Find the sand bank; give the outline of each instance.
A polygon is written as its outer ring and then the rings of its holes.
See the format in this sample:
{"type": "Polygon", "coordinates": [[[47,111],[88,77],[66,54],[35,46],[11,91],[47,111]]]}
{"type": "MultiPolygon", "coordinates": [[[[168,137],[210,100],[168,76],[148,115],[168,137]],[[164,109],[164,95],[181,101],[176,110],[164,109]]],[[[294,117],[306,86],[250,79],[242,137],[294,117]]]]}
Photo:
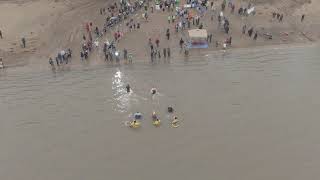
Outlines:
{"type": "MultiPolygon", "coordinates": [[[[48,58],[53,56],[62,49],[70,48],[74,51],[73,64],[79,63],[80,45],[82,41],[82,37],[85,33],[84,24],[88,22],[93,22],[94,26],[102,27],[107,15],[100,15],[99,9],[107,6],[112,2],[101,0],[41,0],[33,1],[29,0],[11,1],[2,1],[0,3],[0,29],[3,35],[3,39],[0,39],[0,55],[7,66],[34,64],[42,64],[47,67],[48,62],[48,58]],[[27,45],[26,49],[21,47],[21,38],[26,37],[27,45]]],[[[232,36],[232,44],[231,48],[240,48],[270,45],[315,42],[320,38],[320,20],[319,15],[320,9],[319,2],[304,0],[298,0],[294,1],[290,0],[272,1],[259,0],[254,3],[257,12],[255,16],[244,17],[237,15],[237,10],[242,5],[246,5],[247,1],[234,1],[236,6],[236,10],[233,15],[227,7],[224,15],[230,20],[230,34],[225,34],[218,26],[216,15],[220,8],[221,0],[213,2],[217,10],[214,14],[210,9],[201,20],[208,33],[213,33],[213,41],[209,46],[209,51],[222,49],[221,45],[226,38],[232,36]],[[244,24],[255,29],[260,34],[256,42],[247,36],[242,34],[242,27],[244,24]],[[280,22],[272,17],[272,12],[278,12],[284,14],[284,20],[280,22]],[[272,41],[263,37],[263,33],[270,33],[273,37],[272,41]],[[305,22],[300,22],[301,14],[306,14],[305,22]],[[211,15],[215,15],[212,22],[211,15]],[[216,41],[220,44],[217,48],[216,41]]],[[[133,55],[135,60],[144,59],[148,59],[149,55],[147,42],[149,38],[159,38],[160,42],[160,48],[170,47],[174,56],[179,56],[178,40],[183,37],[183,33],[174,33],[174,24],[167,23],[167,18],[171,13],[166,11],[164,12],[155,10],[154,13],[149,12],[150,16],[149,21],[145,22],[142,18],[142,10],[132,17],[136,21],[141,23],[141,29],[130,32],[123,21],[118,27],[108,32],[100,41],[113,39],[112,33],[117,29],[123,32],[124,36],[116,46],[120,49],[127,48],[133,55]],[[168,27],[171,31],[172,37],[168,42],[165,37],[165,32],[168,27]]],[[[95,53],[90,60],[103,63],[101,55],[95,53]]],[[[196,28],[194,25],[190,28],[196,28]]]]}

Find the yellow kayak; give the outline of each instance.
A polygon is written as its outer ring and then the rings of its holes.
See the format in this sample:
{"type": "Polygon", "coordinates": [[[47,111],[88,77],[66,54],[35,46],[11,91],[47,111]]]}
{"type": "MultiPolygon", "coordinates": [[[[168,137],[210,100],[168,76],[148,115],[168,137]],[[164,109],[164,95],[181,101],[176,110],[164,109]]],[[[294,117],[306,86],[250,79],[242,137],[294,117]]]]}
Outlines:
{"type": "Polygon", "coordinates": [[[138,121],[135,122],[131,121],[129,125],[129,127],[134,128],[139,128],[141,125],[142,124],[138,121]]]}
{"type": "Polygon", "coordinates": [[[179,120],[174,120],[171,122],[171,126],[174,128],[178,128],[180,125],[179,124],[179,120]]]}
{"type": "Polygon", "coordinates": [[[159,120],[155,120],[154,122],[153,120],[153,125],[157,127],[161,125],[161,121],[159,120]]]}

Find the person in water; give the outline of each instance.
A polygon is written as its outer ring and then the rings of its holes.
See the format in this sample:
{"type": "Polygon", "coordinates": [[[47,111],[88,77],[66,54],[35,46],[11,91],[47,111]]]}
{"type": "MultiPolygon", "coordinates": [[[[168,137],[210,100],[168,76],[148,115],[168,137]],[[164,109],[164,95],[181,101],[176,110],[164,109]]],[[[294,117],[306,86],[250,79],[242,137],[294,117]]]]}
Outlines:
{"type": "Polygon", "coordinates": [[[158,117],[156,116],[158,115],[154,112],[153,111],[152,116],[153,124],[156,126],[160,125],[160,121],[158,117]]]}
{"type": "Polygon", "coordinates": [[[131,89],[130,85],[128,83],[126,86],[127,93],[130,93],[131,89]]]}
{"type": "Polygon", "coordinates": [[[154,95],[158,92],[157,91],[156,88],[152,88],[151,90],[151,94],[154,95]]]}
{"type": "Polygon", "coordinates": [[[174,109],[170,106],[168,108],[168,112],[171,113],[173,113],[174,109]]]}
{"type": "Polygon", "coordinates": [[[153,121],[159,120],[158,119],[156,112],[154,112],[153,111],[152,116],[153,121]]]}
{"type": "Polygon", "coordinates": [[[140,112],[136,112],[135,114],[134,112],[134,118],[137,119],[141,119],[142,118],[142,114],[140,112]]]}
{"type": "Polygon", "coordinates": [[[174,126],[177,126],[179,122],[178,118],[176,117],[178,116],[174,116],[173,121],[170,123],[174,126]]]}

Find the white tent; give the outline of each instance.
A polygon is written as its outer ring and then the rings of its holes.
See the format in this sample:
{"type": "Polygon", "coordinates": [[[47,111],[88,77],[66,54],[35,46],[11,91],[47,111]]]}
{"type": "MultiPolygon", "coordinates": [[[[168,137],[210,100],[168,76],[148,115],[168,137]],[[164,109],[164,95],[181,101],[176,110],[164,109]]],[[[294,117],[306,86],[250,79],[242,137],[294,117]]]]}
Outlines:
{"type": "Polygon", "coordinates": [[[188,33],[189,33],[189,37],[192,39],[207,39],[207,30],[203,29],[191,29],[193,30],[189,30],[188,33]]]}
{"type": "Polygon", "coordinates": [[[190,40],[189,47],[190,48],[208,48],[207,35],[207,30],[203,29],[193,29],[188,31],[190,40]]]}

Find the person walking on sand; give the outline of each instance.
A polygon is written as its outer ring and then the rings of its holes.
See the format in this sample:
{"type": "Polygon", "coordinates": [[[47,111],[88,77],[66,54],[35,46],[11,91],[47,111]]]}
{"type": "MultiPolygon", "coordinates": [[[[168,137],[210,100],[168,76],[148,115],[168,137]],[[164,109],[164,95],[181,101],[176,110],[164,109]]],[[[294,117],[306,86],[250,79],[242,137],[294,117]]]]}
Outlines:
{"type": "Polygon", "coordinates": [[[22,43],[22,47],[25,48],[26,46],[26,41],[24,37],[21,39],[22,43]]]}
{"type": "Polygon", "coordinates": [[[171,54],[169,46],[167,49],[167,57],[170,58],[171,54]]]}
{"type": "Polygon", "coordinates": [[[2,32],[0,29],[0,38],[3,39],[2,32]]]}

